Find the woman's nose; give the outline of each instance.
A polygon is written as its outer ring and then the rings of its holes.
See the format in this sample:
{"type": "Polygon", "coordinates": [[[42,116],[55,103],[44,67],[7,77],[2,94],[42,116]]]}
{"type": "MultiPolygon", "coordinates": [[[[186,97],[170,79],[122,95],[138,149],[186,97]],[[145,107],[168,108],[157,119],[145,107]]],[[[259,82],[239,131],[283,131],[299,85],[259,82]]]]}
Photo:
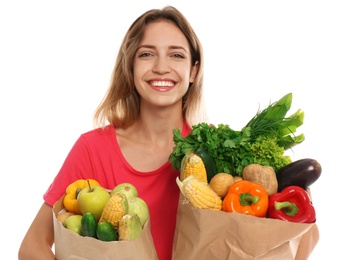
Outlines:
{"type": "Polygon", "coordinates": [[[153,71],[157,73],[162,74],[169,72],[170,72],[171,69],[169,61],[165,58],[161,57],[157,57],[153,67],[153,71]]]}

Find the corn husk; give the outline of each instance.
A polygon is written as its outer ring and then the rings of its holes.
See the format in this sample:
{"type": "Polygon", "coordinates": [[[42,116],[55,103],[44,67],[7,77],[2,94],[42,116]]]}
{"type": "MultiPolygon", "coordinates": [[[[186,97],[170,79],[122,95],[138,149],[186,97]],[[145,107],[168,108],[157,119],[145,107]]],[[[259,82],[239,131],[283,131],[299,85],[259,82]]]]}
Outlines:
{"type": "Polygon", "coordinates": [[[126,241],[133,240],[139,237],[142,231],[142,225],[139,216],[136,214],[130,215],[132,214],[125,214],[120,221],[118,230],[119,234],[119,240],[122,241],[126,241]]]}

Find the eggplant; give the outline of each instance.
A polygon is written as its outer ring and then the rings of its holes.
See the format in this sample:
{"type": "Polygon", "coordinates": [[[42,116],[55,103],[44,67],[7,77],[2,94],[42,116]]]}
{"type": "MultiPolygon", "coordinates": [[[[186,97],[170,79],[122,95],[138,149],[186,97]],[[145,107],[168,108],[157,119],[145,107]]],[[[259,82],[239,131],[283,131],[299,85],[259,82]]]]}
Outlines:
{"type": "Polygon", "coordinates": [[[207,175],[207,182],[209,183],[212,178],[218,173],[215,160],[214,159],[206,148],[198,148],[195,152],[202,160],[205,166],[207,175]]]}
{"type": "Polygon", "coordinates": [[[278,192],[282,191],[285,187],[293,185],[299,186],[306,189],[316,181],[321,176],[322,168],[320,164],[317,160],[309,158],[305,158],[293,162],[283,167],[276,171],[276,175],[278,183],[278,192]]]}

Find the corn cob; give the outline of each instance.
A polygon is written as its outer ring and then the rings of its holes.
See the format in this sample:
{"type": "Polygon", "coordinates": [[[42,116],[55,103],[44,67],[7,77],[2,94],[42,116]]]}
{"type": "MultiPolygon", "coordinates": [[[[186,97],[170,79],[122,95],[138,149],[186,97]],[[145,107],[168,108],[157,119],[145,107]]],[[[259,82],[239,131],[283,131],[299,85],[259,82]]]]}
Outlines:
{"type": "Polygon", "coordinates": [[[103,209],[101,216],[99,220],[99,223],[106,221],[110,222],[115,228],[118,228],[119,222],[121,220],[124,215],[128,213],[128,203],[127,199],[125,195],[121,193],[113,193],[103,209]]]}
{"type": "Polygon", "coordinates": [[[188,152],[183,158],[181,163],[180,176],[180,180],[182,180],[182,181],[189,176],[192,175],[196,176],[198,179],[204,182],[207,182],[207,174],[204,162],[203,161],[200,156],[192,152],[188,152]]]}
{"type": "Polygon", "coordinates": [[[201,181],[195,176],[192,175],[181,181],[178,176],[176,179],[178,186],[182,193],[193,206],[200,209],[205,209],[222,210],[222,200],[220,196],[216,194],[214,190],[206,183],[201,181]]]}

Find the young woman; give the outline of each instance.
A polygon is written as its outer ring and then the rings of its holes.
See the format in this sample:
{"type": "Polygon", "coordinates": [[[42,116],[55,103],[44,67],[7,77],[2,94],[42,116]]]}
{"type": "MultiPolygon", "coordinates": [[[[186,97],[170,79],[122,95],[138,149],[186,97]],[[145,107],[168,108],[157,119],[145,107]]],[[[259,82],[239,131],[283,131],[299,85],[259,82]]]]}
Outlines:
{"type": "Polygon", "coordinates": [[[78,179],[95,178],[104,188],[111,189],[120,183],[127,182],[136,186],[140,197],[146,201],[150,209],[151,230],[159,260],[171,259],[179,192],[175,179],[180,172],[172,170],[168,158],[174,146],[172,129],[181,129],[184,136],[188,134],[193,124],[206,120],[203,105],[202,89],[203,81],[203,58],[202,47],[199,40],[186,18],[174,7],[169,6],[162,9],[149,10],[136,19],[127,32],[121,45],[112,75],[111,82],[106,95],[97,109],[94,118],[96,128],[80,136],[69,153],[58,173],[43,197],[44,201],[22,242],[19,252],[19,259],[55,259],[52,249],[54,241],[52,206],[65,192],[67,186],[78,179]]]}

